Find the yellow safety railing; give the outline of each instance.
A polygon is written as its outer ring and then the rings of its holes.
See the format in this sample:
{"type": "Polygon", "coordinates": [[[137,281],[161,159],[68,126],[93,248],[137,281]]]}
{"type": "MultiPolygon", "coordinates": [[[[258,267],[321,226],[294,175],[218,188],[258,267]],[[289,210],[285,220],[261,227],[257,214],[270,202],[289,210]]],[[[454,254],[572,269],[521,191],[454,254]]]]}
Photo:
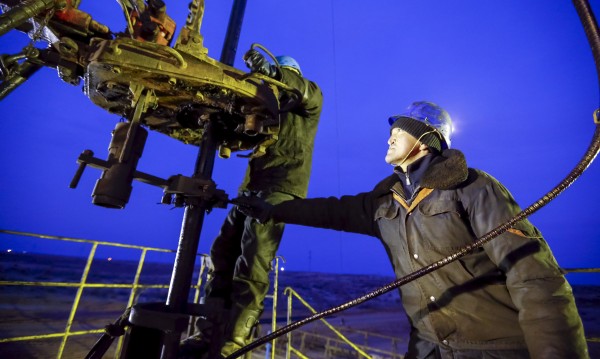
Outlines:
{"type": "MultiPolygon", "coordinates": [[[[164,289],[169,287],[167,284],[149,285],[140,284],[139,281],[148,251],[152,252],[175,253],[173,250],[132,245],[111,242],[64,237],[8,230],[0,230],[0,233],[22,236],[34,237],[38,238],[71,242],[91,244],[91,248],[88,255],[81,278],[79,282],[36,282],[14,281],[0,281],[0,286],[30,286],[53,287],[76,287],[77,291],[69,314],[64,332],[39,335],[15,337],[9,338],[0,338],[0,343],[56,338],[62,338],[57,355],[58,359],[62,358],[68,338],[74,336],[103,333],[105,329],[98,329],[79,331],[71,331],[72,324],[80,304],[82,294],[84,289],[89,288],[130,288],[131,291],[125,308],[131,307],[134,303],[137,292],[141,289],[155,288],[164,289]],[[129,284],[88,283],[87,281],[89,272],[97,250],[98,246],[104,246],[125,248],[138,250],[141,252],[133,282],[129,284]]],[[[123,343],[123,338],[121,337],[117,344],[117,354],[120,350],[123,343]]],[[[204,269],[204,255],[201,255],[202,263],[201,268],[204,269]]]]}
{"type": "MultiPolygon", "coordinates": [[[[140,277],[148,252],[175,253],[175,250],[132,245],[102,241],[47,235],[0,229],[0,233],[19,236],[34,237],[44,239],[91,244],[91,248],[88,254],[83,273],[79,282],[21,281],[0,281],[0,286],[70,287],[78,288],[67,320],[64,332],[6,338],[0,338],[0,343],[26,341],[58,338],[62,339],[57,355],[58,359],[62,358],[67,340],[69,337],[103,333],[105,329],[80,330],[72,331],[73,321],[79,306],[83,290],[87,288],[127,288],[131,289],[126,306],[128,308],[135,304],[136,294],[141,289],[169,289],[169,284],[139,284],[140,277]],[[125,248],[139,250],[140,254],[135,275],[132,284],[119,283],[115,284],[97,283],[88,283],[88,274],[99,246],[105,246],[125,248]]],[[[324,319],[319,319],[339,338],[338,343],[344,343],[354,349],[358,355],[367,358],[372,358],[365,350],[375,353],[390,356],[394,358],[403,358],[398,354],[369,347],[356,345],[324,319]]],[[[277,330],[276,320],[277,316],[278,285],[280,261],[284,261],[283,257],[275,257],[273,291],[267,298],[272,298],[273,304],[272,310],[271,331],[277,330]]],[[[201,295],[202,279],[210,264],[210,258],[204,254],[199,254],[201,260],[197,283],[191,287],[195,290],[194,303],[198,303],[201,295]]],[[[316,311],[295,291],[291,287],[287,287],[283,292],[288,295],[287,316],[287,323],[291,324],[292,312],[292,299],[296,298],[309,310],[315,315],[316,311]]],[[[292,353],[302,359],[308,358],[297,349],[292,346],[291,333],[287,333],[286,359],[289,359],[292,353]]],[[[600,272],[600,268],[567,268],[563,270],[567,273],[600,272]]],[[[272,340],[271,359],[275,359],[276,351],[276,341],[272,340]]],[[[123,342],[122,336],[117,344],[116,355],[120,352],[123,342]]],[[[588,337],[588,342],[600,343],[600,338],[588,337]]],[[[193,330],[193,319],[192,317],[190,328],[189,335],[193,330]]],[[[302,333],[300,330],[294,333],[302,333]]],[[[377,334],[368,333],[372,336],[377,334]]],[[[334,339],[330,338],[333,344],[334,339]]]]}
{"type": "MultiPolygon", "coordinates": [[[[75,316],[79,307],[84,289],[89,288],[131,288],[125,309],[135,305],[136,293],[144,289],[169,289],[169,284],[139,284],[142,271],[148,252],[176,253],[175,250],[124,244],[119,243],[49,235],[0,229],[0,233],[12,235],[70,242],[90,244],[91,248],[84,266],[83,273],[79,282],[23,281],[0,281],[0,286],[25,286],[48,287],[65,287],[78,288],[66,323],[64,332],[6,338],[0,338],[0,343],[5,343],[36,340],[62,338],[57,354],[57,359],[61,359],[65,353],[65,347],[69,337],[104,333],[105,329],[80,330],[76,331],[71,330],[75,316]],[[132,284],[119,283],[115,284],[99,283],[88,283],[89,272],[99,246],[117,247],[138,250],[140,254],[134,278],[132,284]]],[[[203,276],[210,265],[210,258],[205,254],[199,254],[200,264],[197,283],[191,287],[195,289],[194,298],[194,303],[198,303],[200,299],[203,276]]],[[[271,330],[276,330],[276,311],[279,264],[283,257],[277,257],[274,261],[274,292],[266,297],[273,299],[273,306],[271,330]]],[[[117,356],[123,346],[123,336],[117,343],[115,354],[117,356]]],[[[191,318],[188,334],[192,334],[194,327],[194,318],[191,318]]],[[[273,341],[273,354],[275,351],[275,345],[273,341]]]]}
{"type": "MultiPolygon", "coordinates": [[[[295,298],[299,300],[302,304],[314,314],[318,312],[299,295],[295,290],[290,287],[286,287],[283,293],[288,295],[287,322],[289,325],[292,321],[292,299],[295,298]]],[[[342,341],[348,345],[357,352],[360,356],[371,359],[372,357],[351,341],[339,331],[328,322],[324,318],[319,320],[323,323],[342,341]]],[[[291,331],[287,335],[287,340],[286,359],[290,359],[292,350],[297,356],[301,353],[297,349],[293,348],[292,344],[291,331]]]]}
{"type": "MultiPolygon", "coordinates": [[[[353,357],[356,353],[353,352],[345,347],[346,342],[337,338],[325,336],[320,334],[299,330],[294,330],[294,338],[300,337],[301,348],[300,349],[290,346],[290,352],[302,358],[308,357],[302,353],[301,354],[302,346],[308,345],[308,343],[320,343],[324,346],[325,357],[329,358],[332,357],[344,356],[353,357]]],[[[402,359],[403,355],[398,353],[366,345],[359,345],[363,350],[373,354],[373,357],[385,358],[402,359]]],[[[403,341],[397,338],[364,331],[358,331],[354,330],[353,333],[358,333],[362,332],[366,337],[377,337],[388,340],[393,344],[403,341]]]]}
{"type": "MultiPolygon", "coordinates": [[[[273,294],[266,296],[272,298],[272,312],[271,329],[271,333],[278,329],[276,324],[277,318],[277,310],[278,292],[279,270],[280,266],[278,265],[280,260],[285,263],[284,257],[277,256],[275,259],[274,277],[273,290],[273,294]]],[[[275,359],[276,347],[276,340],[273,340],[271,346],[271,359],[275,359]]]]}

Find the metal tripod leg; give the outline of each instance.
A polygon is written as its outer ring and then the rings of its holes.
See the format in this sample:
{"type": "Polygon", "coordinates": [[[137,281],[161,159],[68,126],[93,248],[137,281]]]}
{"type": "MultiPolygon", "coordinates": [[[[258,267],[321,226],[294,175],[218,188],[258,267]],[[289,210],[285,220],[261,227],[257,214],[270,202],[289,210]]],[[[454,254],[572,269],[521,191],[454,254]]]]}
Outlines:
{"type": "Polygon", "coordinates": [[[127,321],[130,314],[130,309],[132,308],[127,308],[123,315],[122,315],[112,324],[107,325],[105,328],[105,332],[92,348],[88,354],[84,359],[102,359],[104,355],[110,346],[117,337],[124,335],[125,331],[125,327],[128,323],[127,321]]]}

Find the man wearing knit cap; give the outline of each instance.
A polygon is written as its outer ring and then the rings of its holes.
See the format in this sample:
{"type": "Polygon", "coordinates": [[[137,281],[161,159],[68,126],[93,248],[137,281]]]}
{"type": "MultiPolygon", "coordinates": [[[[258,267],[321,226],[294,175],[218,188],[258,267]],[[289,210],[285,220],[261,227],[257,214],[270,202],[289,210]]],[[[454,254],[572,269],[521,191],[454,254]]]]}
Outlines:
{"type": "MultiPolygon", "coordinates": [[[[511,194],[502,184],[485,172],[468,167],[464,156],[459,150],[451,149],[452,122],[447,112],[435,104],[421,101],[413,103],[406,111],[389,119],[391,129],[385,161],[394,166],[394,173],[381,181],[371,191],[339,197],[300,199],[270,205],[256,198],[240,198],[236,200],[239,210],[261,222],[268,220],[365,234],[378,238],[384,246],[397,277],[401,278],[446,257],[477,240],[521,211],[511,194]]],[[[412,327],[406,359],[470,358],[589,358],[583,328],[570,287],[548,246],[538,229],[524,219],[496,238],[457,260],[400,287],[402,303],[412,327]]]]}

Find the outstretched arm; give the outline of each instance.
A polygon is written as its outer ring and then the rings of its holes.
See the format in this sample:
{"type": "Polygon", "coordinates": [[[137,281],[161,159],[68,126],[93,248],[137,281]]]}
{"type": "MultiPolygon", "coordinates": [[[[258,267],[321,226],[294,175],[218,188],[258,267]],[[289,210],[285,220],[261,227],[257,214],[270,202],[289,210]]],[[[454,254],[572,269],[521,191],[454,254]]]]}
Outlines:
{"type": "Polygon", "coordinates": [[[354,196],[344,196],[340,198],[331,197],[327,198],[297,199],[274,205],[268,204],[258,197],[239,197],[233,200],[241,212],[258,220],[263,223],[269,220],[286,223],[358,233],[379,237],[379,230],[373,218],[373,202],[367,192],[354,196]]]}

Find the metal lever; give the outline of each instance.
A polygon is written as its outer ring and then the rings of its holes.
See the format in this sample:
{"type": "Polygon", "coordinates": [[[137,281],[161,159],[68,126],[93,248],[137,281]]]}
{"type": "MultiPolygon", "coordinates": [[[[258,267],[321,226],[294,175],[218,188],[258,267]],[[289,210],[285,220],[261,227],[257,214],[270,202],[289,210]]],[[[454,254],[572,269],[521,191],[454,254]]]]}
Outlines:
{"type": "MultiPolygon", "coordinates": [[[[79,166],[71,182],[70,183],[69,188],[73,188],[72,189],[76,188],[84,171],[87,166],[87,162],[78,160],[79,164],[79,166]]],[[[82,156],[93,157],[94,153],[90,150],[88,149],[83,151],[82,156]]]]}

